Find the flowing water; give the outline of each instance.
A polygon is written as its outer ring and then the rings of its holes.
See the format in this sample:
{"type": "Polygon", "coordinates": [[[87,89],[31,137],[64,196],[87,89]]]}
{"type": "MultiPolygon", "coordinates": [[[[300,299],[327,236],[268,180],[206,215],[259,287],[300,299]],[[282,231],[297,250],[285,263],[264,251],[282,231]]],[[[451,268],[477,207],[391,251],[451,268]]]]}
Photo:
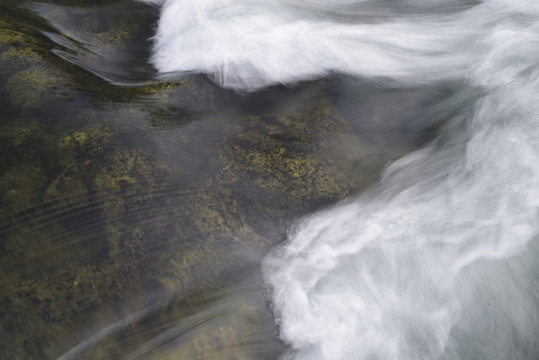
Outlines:
{"type": "Polygon", "coordinates": [[[537,232],[539,197],[539,49],[539,4],[532,0],[270,0],[163,0],[41,1],[3,0],[0,6],[0,357],[7,359],[534,359],[539,357],[539,243],[537,232]]]}

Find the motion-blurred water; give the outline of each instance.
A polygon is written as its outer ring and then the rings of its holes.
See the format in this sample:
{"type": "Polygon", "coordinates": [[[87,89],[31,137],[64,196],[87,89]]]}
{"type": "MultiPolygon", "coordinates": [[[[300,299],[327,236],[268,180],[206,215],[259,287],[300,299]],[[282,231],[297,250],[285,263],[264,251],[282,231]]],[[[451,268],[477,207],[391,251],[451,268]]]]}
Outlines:
{"type": "Polygon", "coordinates": [[[539,4],[531,0],[303,0],[192,0],[78,0],[40,1],[8,0],[0,3],[0,357],[8,359],[275,359],[499,359],[534,360],[539,357],[538,138],[539,92],[539,4]]]}
{"type": "Polygon", "coordinates": [[[531,359],[539,356],[539,257],[537,240],[539,193],[539,5],[534,1],[521,0],[453,1],[339,1],[335,2],[282,0],[261,4],[251,1],[169,1],[165,1],[154,44],[153,64],[161,71],[193,71],[209,73],[222,86],[248,91],[279,83],[290,84],[335,73],[364,78],[379,84],[423,84],[462,79],[468,87],[480,91],[473,110],[452,119],[432,144],[395,162],[385,170],[380,184],[366,193],[299,221],[289,232],[288,240],[266,257],[263,268],[281,338],[291,347],[284,358],[313,359],[531,359]]]}

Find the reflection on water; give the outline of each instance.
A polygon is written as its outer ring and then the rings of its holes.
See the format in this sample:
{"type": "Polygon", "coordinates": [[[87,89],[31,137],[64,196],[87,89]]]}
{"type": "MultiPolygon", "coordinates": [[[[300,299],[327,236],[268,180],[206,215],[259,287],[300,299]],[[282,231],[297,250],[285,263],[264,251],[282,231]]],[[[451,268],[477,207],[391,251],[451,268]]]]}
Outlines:
{"type": "Polygon", "coordinates": [[[438,126],[454,114],[445,110],[443,103],[459,101],[459,84],[442,84],[437,88],[381,89],[365,83],[347,83],[331,79],[299,85],[293,89],[276,87],[246,96],[223,90],[199,75],[189,75],[173,81],[157,80],[153,69],[147,63],[151,26],[157,15],[155,8],[131,1],[73,1],[30,3],[13,0],[0,3],[0,270],[0,357],[7,359],[135,359],[274,359],[284,350],[274,333],[274,326],[263,295],[258,263],[272,246],[282,240],[287,225],[297,217],[356,192],[375,181],[381,168],[389,161],[430,139],[438,126]],[[428,115],[431,123],[420,121],[428,115]]]}

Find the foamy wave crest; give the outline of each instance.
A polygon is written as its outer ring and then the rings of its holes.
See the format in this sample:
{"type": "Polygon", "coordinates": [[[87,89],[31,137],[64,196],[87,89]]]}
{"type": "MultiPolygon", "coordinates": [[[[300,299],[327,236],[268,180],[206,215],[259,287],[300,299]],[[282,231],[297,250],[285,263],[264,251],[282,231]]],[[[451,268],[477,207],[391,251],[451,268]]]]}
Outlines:
{"type": "Polygon", "coordinates": [[[243,0],[146,0],[147,2],[161,4],[162,11],[154,41],[154,51],[151,61],[160,72],[195,72],[208,74],[224,87],[248,91],[274,84],[288,84],[336,73],[383,79],[395,79],[416,83],[462,76],[474,50],[472,46],[480,31],[457,11],[464,0],[443,1],[437,0],[424,1],[406,0],[402,2],[342,0],[328,2],[320,0],[277,0],[267,1],[243,0]],[[452,15],[437,15],[437,6],[441,6],[452,15]]]}

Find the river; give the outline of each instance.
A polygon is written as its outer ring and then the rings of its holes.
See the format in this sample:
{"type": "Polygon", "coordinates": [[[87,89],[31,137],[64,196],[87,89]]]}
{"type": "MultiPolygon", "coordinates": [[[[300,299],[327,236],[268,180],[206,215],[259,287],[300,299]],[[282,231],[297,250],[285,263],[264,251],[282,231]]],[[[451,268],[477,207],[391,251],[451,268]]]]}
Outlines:
{"type": "Polygon", "coordinates": [[[0,7],[0,355],[4,359],[436,359],[535,359],[539,354],[539,247],[537,234],[539,194],[539,5],[531,0],[335,0],[274,0],[262,3],[250,0],[100,0],[25,1],[3,0],[0,7]]]}

